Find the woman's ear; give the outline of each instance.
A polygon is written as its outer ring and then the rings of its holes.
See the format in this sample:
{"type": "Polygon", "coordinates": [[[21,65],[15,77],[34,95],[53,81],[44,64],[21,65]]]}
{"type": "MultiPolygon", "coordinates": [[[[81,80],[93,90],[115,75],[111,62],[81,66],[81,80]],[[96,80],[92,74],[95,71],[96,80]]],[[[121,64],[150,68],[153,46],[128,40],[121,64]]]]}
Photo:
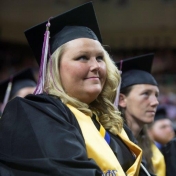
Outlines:
{"type": "Polygon", "coordinates": [[[124,94],[120,93],[119,98],[119,106],[125,108],[126,106],[126,96],[124,94]]]}

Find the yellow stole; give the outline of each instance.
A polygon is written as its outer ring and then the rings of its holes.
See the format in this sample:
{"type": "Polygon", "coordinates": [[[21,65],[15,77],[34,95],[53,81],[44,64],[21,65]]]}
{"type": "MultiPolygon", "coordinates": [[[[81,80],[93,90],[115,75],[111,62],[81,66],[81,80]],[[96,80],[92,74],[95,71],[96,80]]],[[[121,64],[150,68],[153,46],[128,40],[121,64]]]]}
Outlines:
{"type": "Polygon", "coordinates": [[[90,116],[88,116],[83,113],[72,106],[68,104],[67,105],[68,107],[72,112],[75,116],[80,126],[85,141],[87,153],[88,157],[94,159],[98,166],[100,167],[104,174],[108,173],[109,170],[114,170],[116,174],[116,176],[126,176],[138,176],[142,155],[142,150],[136,145],[129,140],[124,130],[123,129],[121,134],[118,134],[119,136],[130,149],[132,153],[136,156],[136,159],[134,163],[128,170],[125,174],[121,166],[113,152],[105,140],[95,126],[90,116]]]}
{"type": "Polygon", "coordinates": [[[156,144],[152,144],[152,153],[153,151],[152,162],[154,167],[155,173],[157,176],[166,176],[166,167],[164,157],[162,153],[160,151],[155,145],[156,144]]]}

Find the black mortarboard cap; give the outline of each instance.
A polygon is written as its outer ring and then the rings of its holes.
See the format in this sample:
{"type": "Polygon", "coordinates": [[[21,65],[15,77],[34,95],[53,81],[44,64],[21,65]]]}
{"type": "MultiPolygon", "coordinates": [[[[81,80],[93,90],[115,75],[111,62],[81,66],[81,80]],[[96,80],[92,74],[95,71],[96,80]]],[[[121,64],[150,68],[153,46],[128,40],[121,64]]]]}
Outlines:
{"type": "Polygon", "coordinates": [[[9,99],[11,99],[17,92],[18,91],[23,88],[26,87],[34,87],[36,86],[36,82],[35,78],[33,74],[32,68],[29,68],[25,69],[13,75],[7,79],[3,81],[0,82],[0,102],[3,102],[9,82],[12,82],[12,87],[10,93],[9,99]]]}
{"type": "Polygon", "coordinates": [[[164,107],[160,107],[159,109],[158,107],[155,115],[154,120],[155,121],[163,119],[167,119],[168,118],[167,115],[166,109],[164,107]]]}
{"type": "Polygon", "coordinates": [[[152,61],[153,63],[154,54],[145,54],[147,55],[143,55],[126,59],[116,63],[116,65],[118,68],[118,69],[122,71],[122,75],[121,88],[119,89],[127,88],[125,87],[131,86],[137,84],[145,84],[158,85],[156,81],[152,75],[151,76],[152,61]]]}
{"type": "MultiPolygon", "coordinates": [[[[50,48],[51,54],[59,47],[65,43],[72,40],[79,38],[89,38],[97,40],[101,43],[102,41],[97,21],[92,2],[90,2],[83,5],[73,9],[55,17],[50,19],[50,48]]],[[[42,48],[43,44],[44,35],[46,28],[47,21],[44,22],[25,31],[25,34],[29,44],[33,51],[38,63],[40,64],[42,48]]]]}

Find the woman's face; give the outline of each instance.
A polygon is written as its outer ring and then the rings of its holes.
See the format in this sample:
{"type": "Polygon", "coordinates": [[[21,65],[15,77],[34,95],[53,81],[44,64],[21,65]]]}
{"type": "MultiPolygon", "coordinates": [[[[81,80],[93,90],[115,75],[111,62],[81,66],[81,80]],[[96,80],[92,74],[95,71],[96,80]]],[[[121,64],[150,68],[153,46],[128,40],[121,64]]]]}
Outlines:
{"type": "Polygon", "coordinates": [[[62,55],[60,62],[60,74],[62,85],[66,93],[70,96],[76,98],[81,101],[88,104],[95,100],[101,92],[103,88],[104,84],[106,80],[106,65],[104,60],[104,56],[103,49],[101,45],[98,41],[86,38],[82,38],[80,39],[76,39],[69,42],[67,44],[62,55]]]}
{"type": "Polygon", "coordinates": [[[128,95],[126,96],[122,94],[121,93],[120,98],[119,105],[124,108],[125,108],[125,117],[128,122],[129,118],[132,122],[135,122],[141,125],[147,124],[152,122],[154,119],[155,114],[157,106],[159,103],[157,97],[158,99],[159,90],[157,86],[146,84],[140,84],[138,85],[134,85],[132,88],[132,89],[128,95]]]}
{"type": "Polygon", "coordinates": [[[171,140],[174,138],[175,134],[172,124],[171,120],[166,118],[164,119],[156,120],[149,131],[150,134],[154,140],[164,145],[165,144],[166,144],[171,140]]]}

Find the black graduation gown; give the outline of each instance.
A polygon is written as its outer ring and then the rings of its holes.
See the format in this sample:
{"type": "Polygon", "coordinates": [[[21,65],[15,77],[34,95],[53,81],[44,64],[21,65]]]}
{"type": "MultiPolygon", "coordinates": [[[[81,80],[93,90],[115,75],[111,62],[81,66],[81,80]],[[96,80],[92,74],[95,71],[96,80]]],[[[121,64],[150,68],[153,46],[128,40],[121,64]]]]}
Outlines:
{"type": "MultiPolygon", "coordinates": [[[[63,104],[59,99],[44,94],[42,95],[31,95],[24,98],[20,98],[18,97],[14,99],[7,104],[1,119],[0,122],[0,174],[3,176],[40,176],[49,175],[56,176],[54,175],[65,176],[102,176],[102,172],[93,159],[87,157],[85,142],[79,125],[75,117],[68,107],[63,104]]],[[[111,134],[111,141],[110,146],[118,159],[124,170],[128,169],[134,161],[134,159],[128,148],[124,146],[123,142],[111,134]]]]}
{"type": "Polygon", "coordinates": [[[176,138],[174,138],[163,147],[162,147],[161,151],[163,154],[165,159],[166,167],[166,175],[168,176],[172,176],[176,175],[176,138]]]}

